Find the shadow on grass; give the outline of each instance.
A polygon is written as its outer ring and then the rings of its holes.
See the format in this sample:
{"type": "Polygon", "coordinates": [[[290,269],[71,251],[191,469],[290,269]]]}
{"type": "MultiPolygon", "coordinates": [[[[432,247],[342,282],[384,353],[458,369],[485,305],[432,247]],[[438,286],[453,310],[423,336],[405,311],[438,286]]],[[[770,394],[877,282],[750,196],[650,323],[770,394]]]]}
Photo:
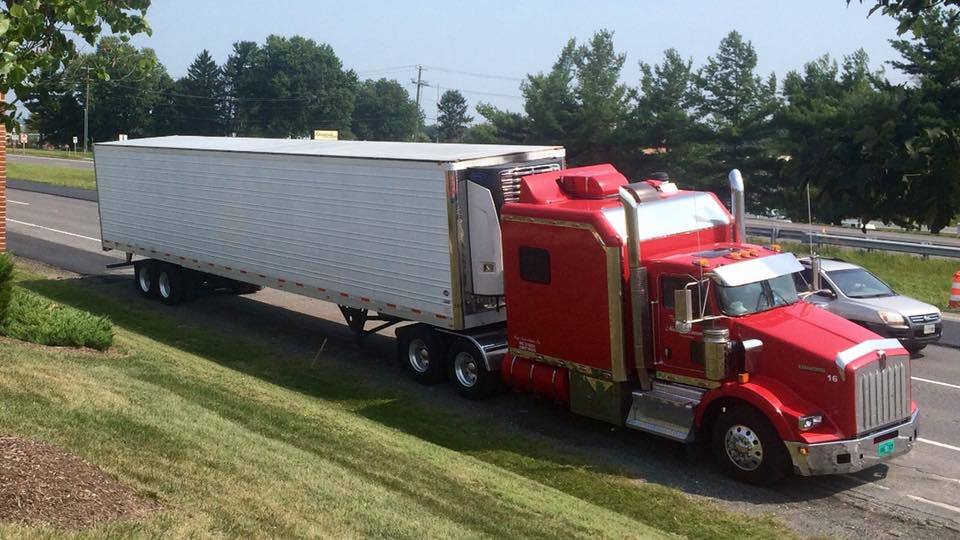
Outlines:
{"type": "MultiPolygon", "coordinates": [[[[698,509],[698,503],[682,499],[662,486],[720,499],[762,504],[777,504],[815,500],[856,487],[859,483],[843,477],[786,480],[772,489],[739,484],[720,475],[710,463],[689,463],[677,457],[682,447],[668,441],[580,418],[520,395],[503,396],[483,404],[467,403],[435,387],[424,389],[400,379],[402,371],[393,361],[393,339],[379,335],[369,336],[362,351],[354,347],[351,330],[341,324],[242,297],[211,298],[172,309],[140,298],[124,278],[102,276],[59,281],[34,279],[19,284],[62,303],[109,317],[117,326],[264,381],[317,398],[360,405],[354,412],[388,427],[503,468],[666,531],[695,536],[676,515],[685,506],[698,509]],[[324,340],[329,343],[320,368],[311,365],[314,352],[324,340]],[[550,448],[543,435],[570,449],[570,443],[584,448],[584,452],[550,448]],[[648,482],[625,490],[624,478],[641,478],[648,482]],[[518,419],[518,408],[531,409],[527,419],[518,419]],[[477,407],[490,407],[479,418],[477,407]],[[616,460],[604,459],[613,455],[624,457],[616,460]],[[292,346],[299,352],[286,355],[292,346]],[[517,433],[516,424],[528,433],[517,433]]],[[[187,387],[196,383],[148,375],[153,382],[196,400],[206,393],[209,406],[245,424],[256,423],[250,417],[265,413],[242,405],[242,398],[187,387]]],[[[253,428],[298,445],[296,434],[309,429],[310,425],[279,425],[255,424],[253,428]]],[[[858,478],[870,482],[885,473],[880,467],[858,478]]],[[[714,519],[742,521],[743,517],[718,515],[714,519]]],[[[703,519],[702,509],[687,517],[703,519]]]]}

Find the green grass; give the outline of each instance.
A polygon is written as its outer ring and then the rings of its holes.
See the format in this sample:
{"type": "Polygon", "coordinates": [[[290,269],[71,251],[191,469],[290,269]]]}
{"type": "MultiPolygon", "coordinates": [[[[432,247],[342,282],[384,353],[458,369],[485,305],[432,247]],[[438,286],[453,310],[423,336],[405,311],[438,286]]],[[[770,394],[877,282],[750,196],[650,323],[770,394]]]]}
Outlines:
{"type": "MultiPolygon", "coordinates": [[[[878,276],[898,292],[936,306],[943,310],[947,310],[953,273],[960,270],[960,261],[950,259],[924,258],[908,255],[885,252],[848,249],[829,246],[816,247],[818,253],[826,257],[837,257],[854,264],[862,266],[878,276]]],[[[809,246],[797,244],[780,244],[784,250],[791,251],[800,256],[809,255],[809,246]]]]}
{"type": "Polygon", "coordinates": [[[62,159],[84,159],[89,160],[93,159],[93,153],[89,151],[85,153],[78,149],[78,152],[59,150],[46,150],[29,148],[25,149],[11,147],[7,147],[7,153],[10,154],[57,158],[62,159]]]}
{"type": "Polygon", "coordinates": [[[52,301],[19,287],[14,287],[6,318],[0,325],[0,334],[23,341],[50,346],[87,347],[99,350],[107,350],[113,343],[113,332],[111,324],[108,319],[52,301]]]}
{"type": "Polygon", "coordinates": [[[93,169],[64,167],[13,162],[7,162],[7,176],[12,179],[25,180],[92,190],[96,188],[95,176],[93,169]]]}
{"type": "MultiPolygon", "coordinates": [[[[110,317],[116,328],[116,345],[109,354],[31,348],[0,343],[0,424],[6,432],[50,441],[81,455],[147,496],[158,498],[166,510],[142,522],[105,524],[87,532],[92,535],[273,537],[284,536],[427,538],[440,537],[655,537],[674,534],[690,538],[791,538],[792,534],[773,519],[738,515],[665,487],[638,481],[577,455],[549,447],[543,442],[453,413],[427,408],[417,394],[368,385],[327,366],[313,368],[251,338],[222,335],[144,310],[144,305],[122,303],[66,281],[30,280],[21,284],[57,302],[110,317]]],[[[51,535],[47,529],[0,525],[0,537],[51,535]]]]}

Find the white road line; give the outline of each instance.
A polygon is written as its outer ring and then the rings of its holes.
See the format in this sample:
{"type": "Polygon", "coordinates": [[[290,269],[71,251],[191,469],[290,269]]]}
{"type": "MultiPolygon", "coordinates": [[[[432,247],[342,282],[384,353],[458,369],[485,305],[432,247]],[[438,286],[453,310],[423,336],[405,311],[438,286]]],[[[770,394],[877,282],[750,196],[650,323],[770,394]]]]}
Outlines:
{"type": "Polygon", "coordinates": [[[913,376],[915,377],[910,377],[914,380],[927,383],[946,387],[960,390],[960,385],[958,385],[927,379],[913,376]]]}
{"type": "Polygon", "coordinates": [[[960,447],[921,438],[917,438],[917,441],[920,442],[936,446],[955,451],[960,452],[960,447]]]}
{"type": "Polygon", "coordinates": [[[11,204],[15,204],[28,206],[31,204],[30,203],[12,200],[9,200],[8,198],[7,202],[11,204]]]}
{"type": "Polygon", "coordinates": [[[955,512],[960,513],[960,507],[959,507],[944,503],[930,500],[922,497],[907,494],[906,496],[911,499],[917,501],[929,504],[937,507],[955,512]]]}
{"type": "Polygon", "coordinates": [[[7,218],[7,222],[15,223],[26,226],[37,228],[48,231],[66,235],[100,243],[102,239],[82,235],[39,225],[7,218]]]}

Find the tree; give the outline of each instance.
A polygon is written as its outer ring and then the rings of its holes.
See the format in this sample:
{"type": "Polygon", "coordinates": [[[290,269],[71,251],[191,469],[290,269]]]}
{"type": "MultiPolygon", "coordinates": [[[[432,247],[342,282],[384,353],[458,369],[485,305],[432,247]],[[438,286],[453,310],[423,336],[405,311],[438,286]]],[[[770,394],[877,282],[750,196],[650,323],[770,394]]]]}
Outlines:
{"type": "Polygon", "coordinates": [[[187,75],[176,82],[172,91],[174,109],[173,113],[177,132],[183,134],[218,136],[227,134],[227,121],[228,107],[226,101],[226,86],[222,71],[205,48],[198,55],[188,69],[187,75]]]}
{"type": "MultiPolygon", "coordinates": [[[[899,20],[898,35],[906,33],[914,24],[920,18],[926,13],[943,8],[955,8],[960,7],[960,0],[868,0],[867,4],[872,4],[869,14],[873,14],[878,11],[886,15],[893,16],[899,20]]],[[[848,6],[852,0],[846,0],[848,6]]],[[[860,0],[861,4],[865,2],[860,0]]]]}
{"type": "Polygon", "coordinates": [[[499,143],[518,144],[528,142],[530,138],[530,121],[528,117],[519,113],[503,110],[489,104],[481,102],[477,104],[476,109],[479,115],[483,117],[486,121],[470,128],[465,137],[465,141],[477,143],[499,143]]]}
{"type": "Polygon", "coordinates": [[[577,51],[576,39],[569,39],[549,73],[529,76],[522,86],[524,98],[524,109],[530,119],[531,129],[531,139],[536,142],[546,144],[560,144],[569,139],[573,131],[579,107],[573,86],[576,79],[575,66],[577,51]]]}
{"type": "Polygon", "coordinates": [[[685,60],[676,49],[668,49],[661,64],[652,66],[640,61],[641,78],[640,87],[624,138],[631,143],[632,153],[629,160],[631,169],[647,174],[657,171],[667,171],[677,178],[696,179],[705,168],[704,159],[710,153],[712,133],[698,121],[697,105],[699,97],[696,75],[692,68],[693,60],[685,60]]]}
{"type": "Polygon", "coordinates": [[[234,124],[237,134],[276,137],[307,137],[316,129],[331,129],[349,137],[358,85],[356,74],[352,71],[343,69],[341,62],[329,45],[298,36],[288,38],[271,35],[261,47],[246,41],[235,44],[233,53],[227,62],[226,73],[230,96],[235,108],[234,124]]]}
{"type": "Polygon", "coordinates": [[[457,90],[446,90],[442,95],[438,104],[438,138],[444,142],[461,142],[466,132],[467,126],[474,119],[466,113],[468,109],[466,98],[457,90]]]}
{"type": "Polygon", "coordinates": [[[83,117],[83,107],[81,101],[78,82],[65,80],[64,73],[43,69],[37,83],[29,92],[18,97],[31,114],[25,123],[29,132],[38,133],[42,144],[68,145],[72,143],[72,137],[82,135],[83,117]]]}
{"type": "Polygon", "coordinates": [[[772,181],[776,158],[768,147],[772,134],[770,121],[778,105],[776,96],[777,82],[773,73],[765,79],[756,74],[757,54],[753,46],[736,31],[732,31],[721,41],[716,55],[709,57],[697,75],[697,85],[700,93],[698,110],[702,118],[713,131],[717,150],[707,158],[711,170],[703,171],[703,187],[719,191],[725,190],[724,179],[731,168],[739,168],[752,179],[753,188],[748,195],[748,204],[756,204],[767,195],[763,190],[776,188],[772,181]]]}
{"type": "Polygon", "coordinates": [[[353,113],[352,128],[354,136],[362,140],[405,141],[412,138],[417,131],[422,115],[415,102],[411,100],[408,92],[399,82],[382,78],[376,81],[367,80],[360,85],[356,99],[356,106],[353,113]]]}

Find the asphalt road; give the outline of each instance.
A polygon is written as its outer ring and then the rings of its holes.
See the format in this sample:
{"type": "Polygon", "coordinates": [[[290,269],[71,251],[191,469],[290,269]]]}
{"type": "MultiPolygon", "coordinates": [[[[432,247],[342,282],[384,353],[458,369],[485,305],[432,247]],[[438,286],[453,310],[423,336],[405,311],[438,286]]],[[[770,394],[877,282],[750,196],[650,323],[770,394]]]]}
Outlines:
{"type": "Polygon", "coordinates": [[[526,396],[506,395],[481,403],[463,402],[446,387],[422,388],[406,381],[392,361],[390,332],[372,337],[362,350],[356,348],[335,306],[268,289],[249,297],[212,297],[171,309],[142,299],[133,292],[128,268],[106,272],[104,265],[121,260],[121,254],[101,252],[97,208],[93,202],[13,189],[9,190],[9,247],[13,253],[87,276],[79,281],[164,314],[175,308],[180,318],[243,335],[257,336],[290,350],[292,358],[321,359],[335,369],[391,387],[418,393],[433,406],[465,411],[471,418],[522,431],[525,435],[545,438],[549,444],[573,449],[599,464],[615,466],[630,478],[668,485],[745,512],[774,514],[803,534],[856,538],[872,536],[909,536],[913,538],[960,537],[960,379],[960,350],[937,346],[928,347],[921,356],[913,360],[913,396],[922,410],[921,439],[913,452],[881,466],[853,475],[788,480],[772,488],[759,488],[730,481],[708,463],[691,463],[675,457],[683,451],[671,442],[628,430],[612,430],[607,426],[577,417],[526,396]],[[315,351],[326,338],[330,340],[323,357],[315,351]]]}
{"type": "Polygon", "coordinates": [[[7,156],[8,161],[14,163],[28,163],[42,165],[72,168],[91,169],[95,166],[92,160],[70,159],[35,156],[19,154],[15,149],[8,149],[7,156]]]}

